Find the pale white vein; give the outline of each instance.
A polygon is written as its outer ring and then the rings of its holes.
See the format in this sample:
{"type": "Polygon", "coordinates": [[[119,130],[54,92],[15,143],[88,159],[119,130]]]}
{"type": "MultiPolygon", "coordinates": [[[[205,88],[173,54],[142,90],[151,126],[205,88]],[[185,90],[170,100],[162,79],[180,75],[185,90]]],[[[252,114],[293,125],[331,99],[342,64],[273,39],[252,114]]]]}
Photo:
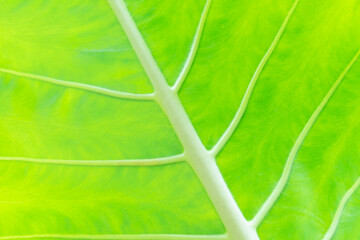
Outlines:
{"type": "Polygon", "coordinates": [[[330,240],[333,236],[335,232],[337,227],[342,213],[346,204],[351,197],[358,188],[359,188],[360,184],[360,176],[351,187],[345,194],[341,200],[339,205],[336,211],[329,228],[324,236],[323,240],[330,240]]]}
{"type": "Polygon", "coordinates": [[[198,50],[201,38],[206,21],[207,16],[211,5],[212,0],[207,0],[200,19],[194,38],[190,51],[182,69],[173,87],[171,88],[176,92],[178,92],[187,76],[190,70],[193,63],[198,50]]]}
{"type": "Polygon", "coordinates": [[[299,0],[296,0],[293,4],[282,24],[275,37],[269,48],[263,57],[258,66],[250,81],[243,98],[237,111],[235,115],[230,124],[213,148],[211,150],[212,155],[215,156],[219,153],[226,144],[233,134],[237,127],[245,111],[252,93],[256,83],[263,69],[270,57],[277,45],[289,21],[295,10],[299,0]]]}
{"type": "Polygon", "coordinates": [[[353,58],[346,67],[332,86],[316,109],[313,113],[301,132],[292,148],[288,157],[282,174],[275,188],[258,212],[251,222],[252,225],[256,227],[260,224],[265,217],[273,206],[278,198],[282,192],[289,178],[290,173],[292,165],[296,155],[304,140],[319,115],[324,108],[331,97],[337,88],[344,78],[347,73],[359,57],[360,53],[360,48],[353,58]]]}
{"type": "Polygon", "coordinates": [[[207,192],[225,227],[229,237],[235,239],[259,239],[255,229],[251,227],[241,212],[224,180],[216,163],[214,157],[212,157],[202,143],[183,106],[177,94],[171,89],[162,73],[145,41],[137,27],[123,0],[108,0],[116,15],[133,48],[150,80],[155,90],[155,98],[158,103],[168,118],[184,149],[186,160],[191,166],[207,192]]]}
{"type": "Polygon", "coordinates": [[[112,97],[127,99],[138,100],[154,100],[154,93],[146,94],[141,94],[131,93],[113,90],[100,87],[92,85],[75,82],[61,80],[45,76],[34,74],[21,72],[4,68],[0,68],[0,72],[15,75],[21,77],[33,79],[53,84],[60,86],[83,90],[95,93],[112,97]]]}
{"type": "Polygon", "coordinates": [[[113,160],[76,160],[54,159],[28,158],[26,157],[0,157],[0,161],[23,162],[35,163],[46,164],[69,165],[88,166],[150,166],[163,165],[181,162],[184,161],[184,154],[180,154],[172,156],[156,158],[144,159],[135,159],[113,160]]]}

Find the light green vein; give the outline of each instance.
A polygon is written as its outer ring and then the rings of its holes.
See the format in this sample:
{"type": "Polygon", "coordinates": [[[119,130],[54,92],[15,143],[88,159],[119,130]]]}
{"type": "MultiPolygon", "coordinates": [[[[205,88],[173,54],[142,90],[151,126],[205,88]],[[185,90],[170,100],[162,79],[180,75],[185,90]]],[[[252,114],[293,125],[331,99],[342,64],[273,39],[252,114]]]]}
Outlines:
{"type": "Polygon", "coordinates": [[[282,24],[275,37],[269,48],[263,57],[253,75],[247,88],[243,98],[237,111],[233,119],[228,127],[214,147],[211,149],[211,153],[214,157],[219,153],[226,144],[233,134],[239,123],[245,111],[252,93],[256,83],[263,69],[270,57],[277,45],[289,21],[295,10],[299,0],[296,0],[293,4],[282,24]]]}
{"type": "Polygon", "coordinates": [[[154,100],[154,93],[146,94],[139,94],[123,92],[104,88],[87,84],[61,80],[55,79],[50,77],[27,73],[15,71],[10,69],[0,68],[0,72],[4,73],[37,80],[53,84],[60,86],[83,90],[95,93],[112,97],[127,99],[138,100],[154,100]]]}
{"type": "Polygon", "coordinates": [[[213,240],[226,240],[228,236],[224,235],[191,235],[169,234],[135,234],[131,235],[127,234],[121,235],[88,235],[84,234],[74,235],[52,234],[39,234],[41,235],[36,235],[14,236],[6,236],[0,237],[0,240],[13,239],[36,239],[40,238],[49,239],[49,238],[56,239],[70,239],[77,240],[75,239],[98,240],[155,240],[196,240],[201,239],[208,240],[206,239],[213,240]]]}
{"type": "Polygon", "coordinates": [[[319,105],[313,113],[301,132],[291,150],[286,162],[282,175],[275,188],[258,212],[251,222],[254,227],[257,227],[262,221],[271,209],[282,192],[288,180],[293,162],[298,151],[304,139],[307,135],[317,118],[345,76],[350,69],[359,57],[360,53],[360,48],[353,58],[346,67],[332,86],[319,105]]]}
{"type": "Polygon", "coordinates": [[[173,87],[171,88],[176,92],[178,92],[187,76],[190,70],[194,60],[197,53],[201,38],[206,21],[207,16],[211,5],[212,0],[207,0],[200,19],[194,38],[190,51],[183,68],[178,77],[173,87]]]}
{"type": "Polygon", "coordinates": [[[345,194],[341,200],[339,205],[333,218],[329,228],[326,233],[323,239],[324,240],[330,240],[333,236],[335,232],[339,222],[341,215],[346,204],[355,191],[359,188],[360,184],[360,177],[359,177],[352,186],[345,194]]]}
{"type": "Polygon", "coordinates": [[[147,159],[135,159],[113,160],[73,160],[51,159],[30,158],[22,157],[0,157],[0,161],[28,162],[31,163],[49,164],[66,165],[90,166],[148,166],[163,165],[181,162],[185,161],[184,154],[179,154],[181,155],[176,155],[168,157],[155,158],[147,159]]]}

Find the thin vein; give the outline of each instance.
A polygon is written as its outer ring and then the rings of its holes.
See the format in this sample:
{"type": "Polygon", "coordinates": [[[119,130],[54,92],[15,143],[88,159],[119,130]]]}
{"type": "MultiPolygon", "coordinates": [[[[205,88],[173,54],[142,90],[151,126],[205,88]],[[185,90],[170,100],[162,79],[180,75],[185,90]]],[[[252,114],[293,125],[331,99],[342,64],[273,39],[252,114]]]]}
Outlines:
{"type": "Polygon", "coordinates": [[[319,105],[313,113],[301,132],[291,150],[286,162],[282,175],[275,188],[258,212],[251,222],[251,223],[255,228],[259,225],[271,209],[282,192],[289,178],[290,173],[293,162],[298,151],[308,133],[315,122],[317,118],[335,91],[344,78],[347,73],[359,57],[360,53],[360,48],[353,58],[343,71],[327,93],[319,105]]]}
{"type": "Polygon", "coordinates": [[[174,155],[175,156],[157,158],[145,159],[136,159],[114,160],[74,160],[52,159],[29,158],[25,157],[0,157],[0,161],[26,162],[32,163],[49,164],[63,165],[94,166],[151,166],[171,164],[180,162],[185,161],[184,154],[174,155]]]}
{"type": "Polygon", "coordinates": [[[187,76],[189,72],[194,61],[196,55],[198,51],[199,46],[203,31],[211,4],[212,0],[207,0],[200,19],[194,38],[190,51],[183,68],[178,77],[173,87],[171,88],[176,92],[178,92],[187,76]]]}
{"type": "Polygon", "coordinates": [[[359,177],[352,186],[345,194],[341,200],[339,205],[333,218],[329,228],[324,236],[323,240],[330,240],[333,236],[335,232],[339,222],[341,215],[346,204],[356,190],[359,188],[360,184],[360,177],[359,177]]]}
{"type": "Polygon", "coordinates": [[[75,89],[79,89],[95,93],[112,97],[127,99],[136,100],[154,100],[154,93],[146,94],[139,94],[123,92],[104,88],[86,84],[74,82],[55,79],[50,77],[27,73],[12,70],[3,68],[0,68],[0,72],[1,72],[18,76],[37,80],[65,87],[69,87],[75,89]]]}
{"type": "Polygon", "coordinates": [[[224,240],[228,239],[225,234],[217,235],[192,235],[170,234],[139,234],[109,235],[96,235],[80,234],[76,235],[58,234],[38,234],[34,235],[12,236],[6,236],[0,237],[1,240],[12,239],[35,239],[42,238],[47,239],[51,238],[62,239],[72,239],[101,240],[140,240],[138,239],[145,240],[192,240],[205,239],[224,240]]]}
{"type": "Polygon", "coordinates": [[[269,48],[263,57],[253,75],[247,88],[243,98],[237,111],[233,119],[230,124],[217,143],[211,150],[211,155],[215,156],[219,153],[229,140],[233,134],[239,123],[245,111],[252,93],[256,83],[263,69],[270,57],[277,45],[289,21],[295,10],[299,0],[296,0],[293,4],[282,24],[275,37],[269,48]]]}

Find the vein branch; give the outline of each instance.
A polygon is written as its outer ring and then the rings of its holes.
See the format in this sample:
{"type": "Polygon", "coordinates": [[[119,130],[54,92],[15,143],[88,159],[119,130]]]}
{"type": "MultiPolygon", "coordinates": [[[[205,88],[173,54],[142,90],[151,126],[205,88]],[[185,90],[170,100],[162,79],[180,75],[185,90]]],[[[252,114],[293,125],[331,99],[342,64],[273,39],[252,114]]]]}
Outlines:
{"type": "Polygon", "coordinates": [[[218,141],[212,149],[211,152],[214,157],[219,153],[229,140],[233,134],[239,123],[247,107],[250,98],[257,81],[263,69],[277,45],[289,21],[295,10],[299,0],[296,0],[293,4],[282,24],[275,37],[273,41],[265,54],[257,67],[252,77],[244,95],[244,96],[236,113],[230,124],[218,141]]]}
{"type": "Polygon", "coordinates": [[[334,83],[321,102],[311,116],[298,137],[295,142],[286,161],[286,163],[282,174],[275,188],[260,209],[251,222],[252,225],[256,227],[260,224],[265,217],[273,206],[278,198],[282,192],[289,178],[291,168],[297,153],[303,142],[308,133],[318,117],[339,85],[342,81],[347,73],[359,57],[360,53],[360,48],[358,51],[334,83]]]}
{"type": "Polygon", "coordinates": [[[75,240],[76,239],[81,240],[79,239],[90,240],[196,240],[201,239],[208,240],[206,239],[213,240],[226,240],[228,236],[224,235],[193,235],[171,234],[133,234],[115,235],[117,234],[109,235],[101,235],[79,234],[70,235],[62,234],[41,234],[37,235],[33,235],[11,236],[6,236],[0,237],[0,240],[19,239],[36,239],[40,238],[49,239],[49,238],[56,239],[71,239],[75,240]]]}
{"type": "Polygon", "coordinates": [[[184,154],[174,155],[175,156],[157,158],[143,159],[135,159],[113,160],[75,160],[53,159],[27,158],[28,157],[0,157],[0,161],[24,162],[34,163],[47,164],[66,165],[89,166],[150,166],[163,165],[181,162],[184,161],[184,154]]]}
{"type": "Polygon", "coordinates": [[[323,240],[330,240],[333,236],[335,232],[337,227],[342,213],[346,204],[356,190],[359,188],[360,184],[360,177],[359,177],[352,186],[345,194],[342,198],[338,207],[333,218],[329,228],[324,236],[323,240]]]}
{"type": "Polygon", "coordinates": [[[207,192],[226,229],[229,238],[234,239],[249,239],[254,240],[259,239],[257,233],[248,223],[234,199],[222,176],[214,158],[209,153],[202,143],[183,106],[176,92],[171,89],[162,73],[145,41],[137,27],[125,4],[124,0],[108,0],[137,55],[155,90],[155,99],[162,109],[168,118],[176,134],[184,149],[186,160],[193,169],[207,192]]]}
{"type": "Polygon", "coordinates": [[[212,0],[207,0],[200,19],[195,35],[193,41],[190,51],[182,69],[175,83],[172,88],[174,92],[178,92],[187,76],[190,70],[193,63],[198,50],[201,38],[208,14],[211,4],[212,0]]]}
{"type": "Polygon", "coordinates": [[[53,78],[45,76],[34,74],[21,72],[3,68],[0,68],[0,72],[4,73],[37,80],[53,84],[64,87],[69,87],[75,89],[85,90],[86,91],[95,93],[112,97],[127,99],[138,100],[154,100],[154,93],[146,94],[141,94],[131,93],[113,90],[100,87],[92,85],[75,82],[60,80],[53,78]]]}

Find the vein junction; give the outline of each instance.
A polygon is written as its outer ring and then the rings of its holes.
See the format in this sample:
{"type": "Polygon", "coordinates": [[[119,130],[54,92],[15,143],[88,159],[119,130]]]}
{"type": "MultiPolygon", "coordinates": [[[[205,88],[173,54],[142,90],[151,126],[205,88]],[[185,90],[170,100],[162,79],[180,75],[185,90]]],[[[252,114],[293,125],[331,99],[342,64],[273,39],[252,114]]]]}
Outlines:
{"type": "Polygon", "coordinates": [[[184,153],[187,161],[193,169],[207,192],[225,227],[228,235],[232,239],[258,239],[257,233],[248,223],[237,205],[220,172],[216,164],[214,157],[210,155],[201,141],[176,93],[167,83],[164,77],[130,14],[123,0],[108,0],[114,11],[132,46],[137,55],[155,90],[155,99],[163,110],[167,116],[184,149],[184,153]]]}

